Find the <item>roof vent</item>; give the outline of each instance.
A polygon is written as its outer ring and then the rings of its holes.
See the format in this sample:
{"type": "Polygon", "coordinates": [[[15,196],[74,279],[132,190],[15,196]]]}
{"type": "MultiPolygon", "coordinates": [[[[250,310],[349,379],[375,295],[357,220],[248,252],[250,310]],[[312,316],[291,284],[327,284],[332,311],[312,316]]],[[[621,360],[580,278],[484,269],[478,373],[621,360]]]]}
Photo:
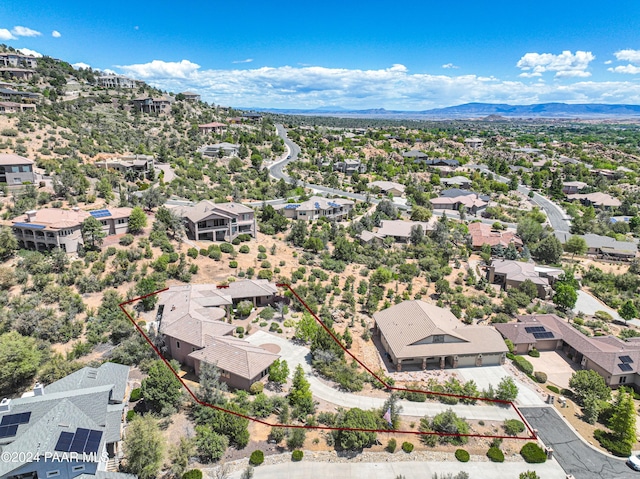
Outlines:
{"type": "Polygon", "coordinates": [[[30,210],[26,212],[27,220],[27,222],[31,222],[31,221],[35,216],[37,212],[36,210],[30,210]]]}
{"type": "Polygon", "coordinates": [[[3,398],[1,402],[0,400],[0,412],[9,412],[10,410],[10,405],[11,399],[7,398],[3,398]]]}
{"type": "Polygon", "coordinates": [[[36,383],[33,390],[34,394],[34,396],[43,396],[44,394],[44,386],[40,383],[36,383]]]}

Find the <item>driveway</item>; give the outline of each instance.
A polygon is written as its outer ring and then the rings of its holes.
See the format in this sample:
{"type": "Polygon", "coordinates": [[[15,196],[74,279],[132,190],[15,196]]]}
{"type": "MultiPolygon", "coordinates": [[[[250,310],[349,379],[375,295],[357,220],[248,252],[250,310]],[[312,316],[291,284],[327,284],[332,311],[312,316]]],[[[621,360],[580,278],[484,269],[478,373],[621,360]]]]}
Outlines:
{"type": "Polygon", "coordinates": [[[521,412],[533,428],[538,430],[538,435],[545,445],[554,449],[554,456],[567,474],[571,474],[577,479],[630,479],[640,477],[639,473],[633,471],[625,464],[625,460],[609,456],[591,447],[578,437],[574,430],[567,425],[553,407],[548,406],[544,407],[522,407],[521,412]]]}
{"type": "Polygon", "coordinates": [[[583,290],[578,290],[576,295],[578,295],[575,307],[572,309],[576,313],[581,312],[587,315],[594,315],[596,311],[604,311],[610,314],[615,319],[622,320],[617,311],[609,307],[596,298],[592,295],[583,290]]]}
{"type": "Polygon", "coordinates": [[[490,384],[495,389],[504,377],[511,376],[514,380],[519,390],[516,402],[520,405],[535,406],[544,404],[544,400],[523,380],[520,380],[512,375],[502,366],[486,366],[482,367],[474,367],[454,369],[465,381],[473,380],[480,390],[487,390],[490,384]]]}
{"type": "MultiPolygon", "coordinates": [[[[258,331],[244,339],[254,345],[275,344],[282,348],[278,354],[288,363],[292,375],[299,363],[305,372],[313,393],[318,398],[336,405],[351,408],[357,407],[364,410],[374,409],[382,407],[386,399],[370,397],[337,390],[314,375],[310,362],[310,350],[303,346],[297,345],[286,339],[263,331],[258,331]]],[[[451,408],[460,416],[469,419],[502,421],[506,419],[518,419],[518,415],[513,408],[509,407],[488,405],[467,405],[459,404],[453,406],[434,401],[418,402],[403,401],[399,401],[403,408],[402,415],[417,417],[428,416],[432,417],[439,413],[451,408]]]]}
{"type": "Polygon", "coordinates": [[[556,351],[542,351],[539,358],[536,358],[527,356],[527,360],[531,362],[535,371],[541,371],[546,373],[550,382],[562,388],[569,388],[569,381],[572,375],[575,371],[580,370],[579,365],[569,360],[563,353],[556,351]]]}

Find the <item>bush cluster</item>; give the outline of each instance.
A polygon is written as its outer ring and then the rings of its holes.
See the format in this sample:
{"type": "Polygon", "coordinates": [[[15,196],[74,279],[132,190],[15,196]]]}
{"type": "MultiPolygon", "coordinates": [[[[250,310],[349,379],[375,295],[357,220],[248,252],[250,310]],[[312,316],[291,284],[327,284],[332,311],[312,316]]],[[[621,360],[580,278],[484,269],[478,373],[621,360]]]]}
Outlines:
{"type": "Polygon", "coordinates": [[[391,438],[388,442],[386,448],[387,452],[392,453],[394,453],[396,449],[397,445],[396,439],[395,438],[391,438]]]}
{"type": "Polygon", "coordinates": [[[529,356],[536,358],[540,357],[540,353],[537,349],[533,348],[528,352],[529,356]]]}
{"type": "Polygon", "coordinates": [[[521,421],[514,419],[510,419],[504,421],[503,427],[506,433],[506,434],[514,436],[524,431],[526,426],[521,421]]]}
{"type": "Polygon", "coordinates": [[[528,463],[543,463],[547,461],[547,456],[544,450],[537,444],[533,442],[528,442],[521,448],[520,453],[524,459],[528,463]]]}
{"type": "Polygon", "coordinates": [[[468,462],[470,459],[470,455],[466,450],[462,449],[457,449],[455,452],[455,456],[458,461],[463,462],[468,462]]]}
{"type": "Polygon", "coordinates": [[[490,447],[486,454],[490,461],[495,462],[504,462],[504,453],[497,447],[490,447]]]}
{"type": "Polygon", "coordinates": [[[541,371],[537,371],[535,372],[534,373],[534,377],[538,383],[545,383],[547,380],[548,379],[547,374],[541,371]]]}
{"type": "Polygon", "coordinates": [[[532,364],[525,358],[521,356],[514,356],[513,361],[516,366],[523,372],[528,375],[530,375],[534,372],[534,368],[532,364]]]}
{"type": "Polygon", "coordinates": [[[233,252],[234,250],[233,245],[232,245],[228,243],[222,243],[221,245],[220,243],[219,249],[221,252],[229,254],[233,252]]]}
{"type": "Polygon", "coordinates": [[[414,447],[414,446],[412,443],[408,442],[403,442],[402,446],[402,450],[406,453],[410,453],[413,451],[414,447]]]}
{"type": "Polygon", "coordinates": [[[303,451],[299,450],[294,450],[292,453],[292,460],[297,462],[298,461],[302,460],[303,456],[303,451]]]}
{"type": "Polygon", "coordinates": [[[616,438],[612,434],[599,429],[594,431],[594,436],[600,444],[604,448],[614,455],[620,457],[627,457],[631,455],[631,446],[621,441],[616,438]]]}
{"type": "Polygon", "coordinates": [[[263,451],[259,450],[256,450],[251,453],[249,461],[251,465],[256,466],[261,465],[264,461],[264,455],[263,451]]]}
{"type": "Polygon", "coordinates": [[[141,399],[142,395],[141,390],[140,388],[136,388],[131,391],[130,400],[131,402],[135,402],[141,399]]]}
{"type": "Polygon", "coordinates": [[[198,469],[193,469],[186,472],[182,475],[182,479],[202,479],[203,475],[202,471],[198,469]]]}

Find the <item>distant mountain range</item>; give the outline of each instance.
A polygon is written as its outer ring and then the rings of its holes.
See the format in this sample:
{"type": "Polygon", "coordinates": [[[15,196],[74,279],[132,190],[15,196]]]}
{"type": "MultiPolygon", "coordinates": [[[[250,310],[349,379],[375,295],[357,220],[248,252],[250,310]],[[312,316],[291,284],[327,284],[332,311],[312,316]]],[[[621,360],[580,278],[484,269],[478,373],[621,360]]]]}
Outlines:
{"type": "Polygon", "coordinates": [[[329,116],[353,118],[410,119],[479,119],[487,117],[492,120],[523,118],[625,118],[640,117],[640,105],[611,104],[582,104],[548,103],[525,105],[493,104],[487,103],[468,103],[463,105],[420,111],[409,111],[378,109],[354,110],[347,109],[337,106],[328,106],[315,109],[284,109],[250,108],[252,110],[277,114],[283,114],[313,116],[329,116]]]}

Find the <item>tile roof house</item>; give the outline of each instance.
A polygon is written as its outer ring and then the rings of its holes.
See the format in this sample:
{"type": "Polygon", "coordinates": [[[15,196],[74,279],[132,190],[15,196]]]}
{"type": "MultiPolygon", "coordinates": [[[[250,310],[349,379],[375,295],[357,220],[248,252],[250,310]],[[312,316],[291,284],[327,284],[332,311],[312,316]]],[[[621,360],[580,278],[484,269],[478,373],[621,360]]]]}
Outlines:
{"type": "Polygon", "coordinates": [[[570,181],[566,182],[563,182],[563,188],[562,190],[564,194],[568,195],[577,193],[588,186],[588,184],[580,181],[570,181]]]}
{"type": "Polygon", "coordinates": [[[189,235],[196,240],[225,241],[231,241],[241,234],[248,234],[255,238],[257,232],[255,213],[253,209],[236,202],[222,203],[214,203],[209,200],[203,200],[192,206],[176,207],[175,212],[183,217],[189,235]]]}
{"type": "Polygon", "coordinates": [[[622,202],[608,194],[600,192],[594,192],[596,193],[580,194],[572,194],[567,196],[567,201],[579,201],[586,206],[592,205],[596,208],[607,209],[617,208],[621,206],[622,202]]]}
{"type": "Polygon", "coordinates": [[[383,238],[392,237],[398,242],[409,242],[413,228],[418,226],[422,227],[424,233],[431,231],[435,228],[430,223],[426,222],[409,221],[399,220],[382,220],[381,225],[377,232],[377,235],[383,238]]]}
{"type": "Polygon", "coordinates": [[[8,186],[13,186],[27,184],[34,184],[36,181],[36,176],[33,169],[36,162],[16,154],[12,154],[0,153],[0,184],[5,184],[8,186]]]}
{"type": "Polygon", "coordinates": [[[594,370],[603,377],[607,385],[611,387],[617,387],[621,385],[640,386],[640,342],[636,338],[626,341],[621,340],[613,336],[600,336],[592,337],[586,336],[575,328],[567,321],[553,314],[517,316],[518,323],[497,324],[496,329],[506,338],[512,340],[518,354],[523,354],[534,348],[541,351],[548,350],[563,350],[571,360],[578,364],[583,369],[594,370]]]}
{"type": "Polygon", "coordinates": [[[463,195],[452,197],[441,196],[437,198],[432,198],[430,201],[434,209],[453,210],[458,211],[463,205],[470,214],[475,214],[479,211],[484,210],[489,203],[476,194],[472,194],[470,195],[463,195]]]}
{"type": "Polygon", "coordinates": [[[405,191],[405,186],[399,183],[394,182],[390,181],[374,181],[369,184],[369,188],[376,188],[380,190],[380,192],[386,195],[390,193],[395,197],[402,196],[405,191]]]}
{"type": "Polygon", "coordinates": [[[301,203],[291,203],[274,205],[274,209],[281,212],[284,216],[291,219],[311,221],[316,220],[322,217],[339,221],[348,218],[349,212],[353,209],[354,201],[341,198],[328,198],[317,196],[311,196],[308,200],[301,203]]]}
{"type": "Polygon", "coordinates": [[[265,279],[247,279],[230,282],[227,286],[221,287],[224,292],[232,298],[233,304],[237,304],[241,301],[249,301],[253,303],[254,307],[259,307],[268,305],[273,303],[276,297],[278,291],[276,285],[265,279]]]}
{"type": "Polygon", "coordinates": [[[407,158],[417,160],[426,160],[430,157],[425,153],[424,152],[417,150],[412,150],[405,152],[402,154],[403,158],[407,158]]]}
{"type": "Polygon", "coordinates": [[[2,52],[0,55],[0,65],[8,67],[16,67],[37,68],[37,58],[31,55],[27,55],[17,52],[2,52]]]}
{"type": "Polygon", "coordinates": [[[471,188],[472,180],[464,176],[455,176],[448,178],[442,178],[441,183],[449,187],[458,187],[463,189],[467,189],[471,188]]]}
{"type": "Polygon", "coordinates": [[[129,393],[128,388],[129,366],[112,363],[103,363],[99,368],[85,367],[45,387],[37,384],[32,392],[24,394],[21,398],[3,399],[0,403],[0,421],[4,434],[0,435],[0,446],[3,454],[10,454],[17,459],[12,461],[0,460],[0,477],[9,479],[36,478],[51,478],[70,479],[77,478],[132,479],[136,477],[115,472],[117,463],[122,454],[123,423],[129,393]]]}
{"type": "Polygon", "coordinates": [[[97,76],[98,85],[105,88],[125,88],[129,89],[136,88],[138,81],[128,77],[120,75],[110,74],[97,76]]]}
{"type": "Polygon", "coordinates": [[[348,175],[352,175],[355,173],[366,173],[366,165],[359,160],[353,159],[346,159],[342,161],[335,162],[333,166],[334,171],[338,171],[348,175]]]}
{"type": "Polygon", "coordinates": [[[141,172],[143,173],[152,170],[154,167],[154,157],[151,155],[134,154],[130,155],[117,156],[97,161],[94,163],[96,167],[115,170],[121,173],[124,173],[130,170],[141,172]]]}
{"type": "Polygon", "coordinates": [[[202,124],[198,125],[198,129],[201,134],[209,134],[213,133],[218,134],[222,134],[224,131],[226,126],[224,123],[216,122],[210,122],[212,123],[202,124]]]}
{"type": "MultiPolygon", "coordinates": [[[[638,244],[633,242],[618,241],[608,236],[604,236],[593,234],[587,234],[583,235],[574,235],[584,239],[587,244],[587,250],[586,254],[605,258],[626,260],[634,258],[638,255],[638,244]]],[[[555,235],[561,243],[565,244],[570,237],[575,236],[567,232],[554,231],[555,235]]]]}
{"type": "Polygon", "coordinates": [[[221,155],[229,157],[230,156],[238,156],[240,147],[240,145],[226,142],[209,145],[205,145],[197,149],[197,153],[198,152],[205,156],[213,157],[217,157],[221,155]]]}
{"type": "Polygon", "coordinates": [[[464,145],[469,148],[476,149],[482,147],[485,141],[479,138],[475,137],[473,138],[469,138],[464,140],[464,145]]]}
{"type": "Polygon", "coordinates": [[[418,300],[402,302],[382,311],[374,313],[375,332],[380,338],[380,342],[389,359],[399,372],[405,367],[426,369],[430,367],[440,368],[497,365],[504,363],[507,348],[499,333],[491,327],[483,326],[467,326],[461,323],[449,310],[418,300]]]}
{"type": "Polygon", "coordinates": [[[488,281],[493,284],[499,284],[505,289],[513,287],[518,287],[528,279],[535,284],[538,290],[538,297],[543,299],[551,296],[553,291],[551,286],[555,281],[563,272],[561,269],[538,266],[534,263],[502,259],[494,259],[491,265],[488,269],[488,281]]]}
{"type": "Polygon", "coordinates": [[[22,103],[7,101],[3,102],[0,102],[0,114],[4,114],[21,113],[27,111],[36,111],[37,108],[35,104],[22,103]]]}
{"type": "Polygon", "coordinates": [[[199,102],[201,99],[201,95],[190,91],[181,92],[183,96],[186,101],[195,102],[199,102]]]}
{"type": "Polygon", "coordinates": [[[491,225],[480,222],[468,224],[468,227],[471,247],[475,250],[481,249],[483,245],[488,244],[493,248],[499,246],[506,248],[512,243],[517,247],[522,247],[523,243],[516,233],[511,231],[504,231],[494,230],[491,225]]]}
{"type": "Polygon", "coordinates": [[[166,97],[146,97],[142,96],[131,101],[135,110],[145,113],[151,113],[168,114],[171,109],[171,100],[166,97]]]}
{"type": "Polygon", "coordinates": [[[128,222],[132,209],[127,207],[85,211],[76,207],[70,210],[55,208],[49,208],[27,211],[25,215],[18,216],[12,220],[13,231],[18,241],[20,248],[33,249],[44,251],[60,248],[68,253],[75,253],[83,242],[81,231],[83,221],[92,216],[102,223],[103,231],[106,235],[126,234],[128,227],[128,222]]]}

